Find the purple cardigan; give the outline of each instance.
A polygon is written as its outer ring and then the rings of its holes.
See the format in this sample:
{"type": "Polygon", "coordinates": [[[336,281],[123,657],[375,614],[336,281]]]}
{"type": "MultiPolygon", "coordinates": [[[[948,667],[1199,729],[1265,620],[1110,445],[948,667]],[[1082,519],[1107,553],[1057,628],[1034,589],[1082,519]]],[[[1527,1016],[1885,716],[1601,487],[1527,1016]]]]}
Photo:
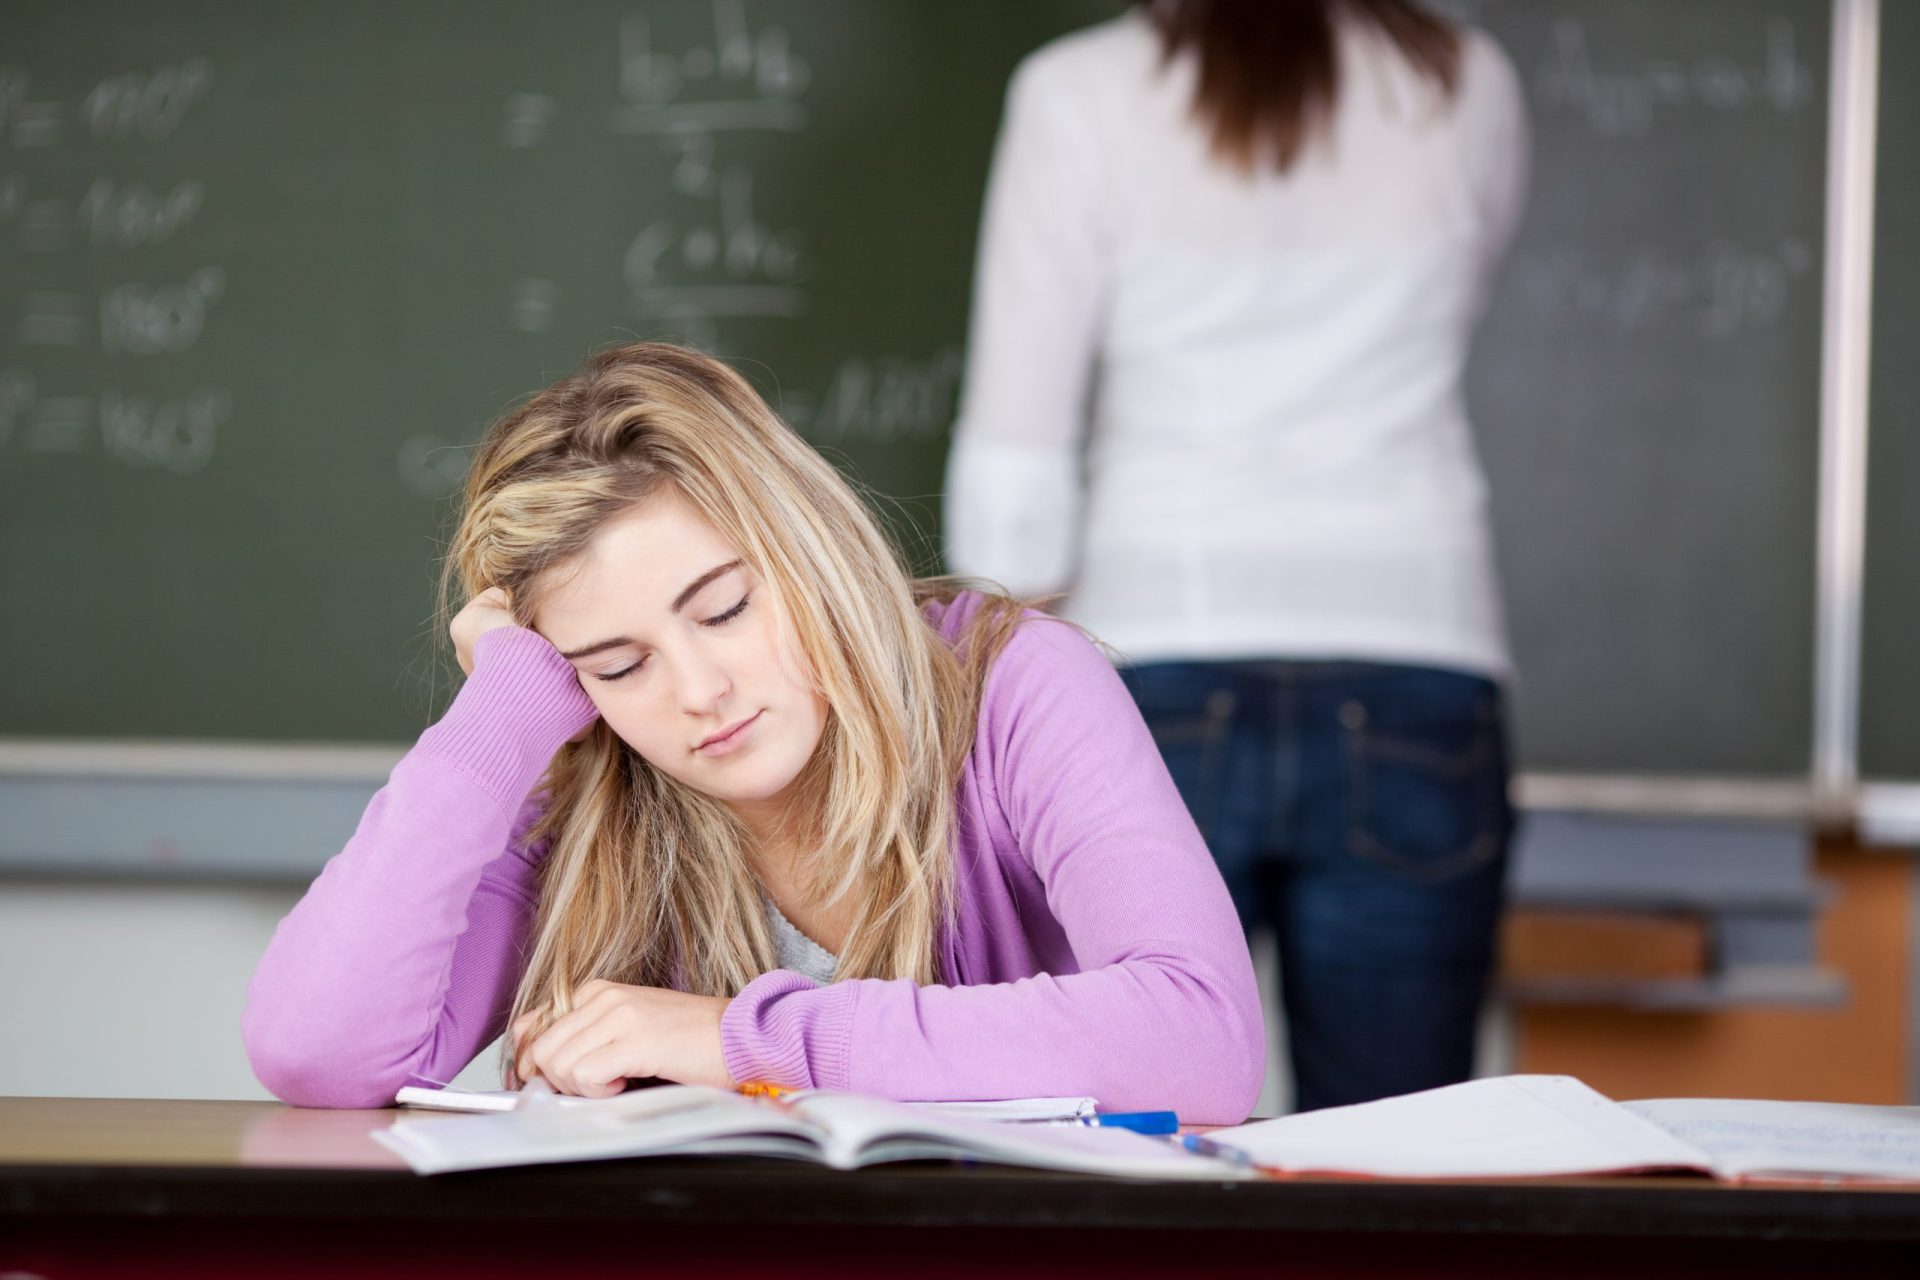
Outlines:
{"type": "MultiPolygon", "coordinates": [[[[1107,1109],[1175,1108],[1187,1123],[1238,1123],[1250,1112],[1263,1083],[1266,1035],[1249,954],[1226,889],[1126,689],[1101,653],[1074,628],[1035,616],[1020,625],[987,676],[975,743],[957,787],[956,926],[943,941],[944,986],[865,978],[821,986],[789,970],[763,973],[730,1002],[721,1022],[725,1061],[734,1079],[859,1091],[906,1100],[1092,1095],[1107,1109]]],[[[443,717],[397,765],[351,838],[275,932],[250,987],[242,1034],[256,1075],[277,1097],[302,1106],[381,1107],[404,1085],[450,1079],[503,1030],[535,903],[535,869],[545,850],[523,838],[540,811],[531,796],[554,752],[593,715],[572,667],[537,633],[509,627],[481,637],[474,672],[443,717]]],[[[927,605],[928,619],[951,641],[978,603],[966,594],[949,606],[927,605]]]]}

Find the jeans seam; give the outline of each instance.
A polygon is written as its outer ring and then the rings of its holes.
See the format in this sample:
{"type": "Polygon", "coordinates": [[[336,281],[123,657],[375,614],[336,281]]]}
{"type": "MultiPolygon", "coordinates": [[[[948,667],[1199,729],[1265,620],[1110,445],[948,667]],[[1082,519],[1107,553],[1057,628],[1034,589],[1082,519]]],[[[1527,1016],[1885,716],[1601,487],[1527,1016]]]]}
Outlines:
{"type": "Polygon", "coordinates": [[[1197,809],[1203,809],[1205,820],[1196,812],[1194,819],[1203,841],[1209,845],[1225,792],[1223,773],[1227,755],[1226,746],[1230,735],[1237,699],[1231,690],[1222,688],[1209,695],[1206,706],[1207,731],[1202,744],[1201,764],[1196,792],[1197,809]]]}

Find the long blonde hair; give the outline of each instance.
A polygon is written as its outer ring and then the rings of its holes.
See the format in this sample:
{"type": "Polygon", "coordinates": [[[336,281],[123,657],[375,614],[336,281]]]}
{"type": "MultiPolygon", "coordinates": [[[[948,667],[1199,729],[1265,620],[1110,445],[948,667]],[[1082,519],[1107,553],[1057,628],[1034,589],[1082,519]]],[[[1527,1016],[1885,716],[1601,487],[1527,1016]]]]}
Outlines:
{"type": "MultiPolygon", "coordinates": [[[[829,708],[821,740],[796,787],[807,854],[797,876],[817,903],[856,905],[835,976],[941,981],[940,939],[952,912],[954,790],[972,740],[985,671],[1021,616],[1017,602],[990,594],[955,647],[934,631],[918,608],[928,598],[950,599],[961,585],[953,579],[910,580],[895,549],[851,486],[772,411],[745,380],[720,361],[675,345],[636,343],[599,350],[580,370],[538,393],[490,427],[473,460],[442,582],[442,612],[486,589],[505,588],[521,625],[531,624],[545,572],[576,557],[606,522],[667,485],[680,492],[772,590],[778,618],[829,708]]],[[[583,740],[563,747],[546,773],[547,810],[528,838],[549,841],[528,960],[511,1013],[564,1014],[581,984],[596,978],[730,997],[775,961],[746,828],[723,804],[654,769],[600,721],[583,740]]]]}

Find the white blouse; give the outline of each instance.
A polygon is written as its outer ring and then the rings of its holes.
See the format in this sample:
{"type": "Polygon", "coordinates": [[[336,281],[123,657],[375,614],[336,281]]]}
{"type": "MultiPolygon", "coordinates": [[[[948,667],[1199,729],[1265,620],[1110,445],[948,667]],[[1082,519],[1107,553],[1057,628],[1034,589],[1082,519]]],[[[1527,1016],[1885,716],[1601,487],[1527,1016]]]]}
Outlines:
{"type": "Polygon", "coordinates": [[[1340,29],[1341,91],[1328,136],[1313,139],[1288,173],[1245,176],[1213,159],[1191,107],[1196,60],[1189,54],[1162,69],[1159,40],[1143,16],[1132,14],[1054,42],[1027,57],[1012,78],[986,200],[963,400],[946,478],[947,550],[951,567],[1026,594],[1067,590],[1063,611],[1132,660],[1253,657],[1352,658],[1504,672],[1506,656],[1482,475],[1461,399],[1470,331],[1523,200],[1527,143],[1522,89],[1506,55],[1483,33],[1465,34],[1458,98],[1450,105],[1384,38],[1354,23],[1340,29]]]}

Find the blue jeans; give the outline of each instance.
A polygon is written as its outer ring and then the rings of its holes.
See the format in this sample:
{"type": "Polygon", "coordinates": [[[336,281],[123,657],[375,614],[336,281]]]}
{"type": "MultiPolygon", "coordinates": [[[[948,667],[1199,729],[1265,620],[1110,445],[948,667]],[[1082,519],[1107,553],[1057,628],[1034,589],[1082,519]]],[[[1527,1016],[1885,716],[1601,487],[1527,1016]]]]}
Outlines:
{"type": "Polygon", "coordinates": [[[1481,677],[1437,669],[1357,662],[1182,662],[1147,663],[1121,672],[1222,872],[1246,930],[1270,926],[1277,938],[1297,1110],[1347,1104],[1456,1082],[1470,1077],[1478,1014],[1491,974],[1513,816],[1508,800],[1504,720],[1499,686],[1481,677]]]}

